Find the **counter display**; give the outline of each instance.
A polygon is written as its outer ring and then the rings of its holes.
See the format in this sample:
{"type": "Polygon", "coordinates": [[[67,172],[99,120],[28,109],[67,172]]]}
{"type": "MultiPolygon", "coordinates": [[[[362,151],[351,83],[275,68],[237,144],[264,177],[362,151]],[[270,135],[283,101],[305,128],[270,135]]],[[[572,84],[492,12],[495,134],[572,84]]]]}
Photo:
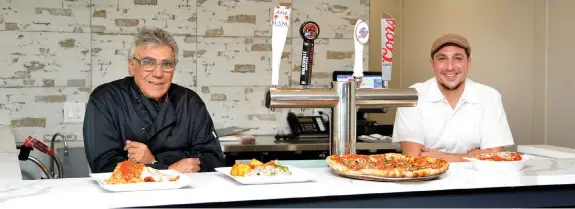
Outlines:
{"type": "Polygon", "coordinates": [[[272,207],[277,206],[294,207],[423,207],[530,207],[575,206],[575,163],[575,159],[559,159],[533,158],[527,162],[525,170],[510,172],[500,172],[478,171],[472,168],[470,163],[452,163],[449,170],[439,179],[419,182],[378,182],[352,179],[339,176],[327,168],[304,169],[315,175],[314,181],[299,183],[255,185],[243,185],[221,173],[197,173],[187,175],[191,180],[191,185],[181,189],[133,192],[109,192],[101,188],[93,179],[85,178],[24,181],[0,184],[0,208],[31,208],[49,205],[67,208],[77,208],[89,203],[92,208],[141,207],[191,206],[196,207],[272,207]]]}

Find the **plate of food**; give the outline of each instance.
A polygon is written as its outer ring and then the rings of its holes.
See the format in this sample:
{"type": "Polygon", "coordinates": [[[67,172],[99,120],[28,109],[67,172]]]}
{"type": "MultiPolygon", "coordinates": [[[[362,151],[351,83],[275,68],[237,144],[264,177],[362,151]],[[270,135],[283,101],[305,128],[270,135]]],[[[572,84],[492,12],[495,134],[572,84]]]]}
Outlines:
{"type": "Polygon", "coordinates": [[[90,176],[97,181],[100,186],[109,191],[118,192],[153,190],[178,189],[190,185],[191,181],[188,177],[174,170],[158,170],[133,161],[123,161],[118,164],[113,172],[109,173],[90,173],[90,176]]]}
{"type": "Polygon", "coordinates": [[[264,163],[253,158],[249,163],[236,162],[232,167],[224,167],[216,168],[216,171],[226,175],[242,184],[268,184],[289,183],[304,182],[313,180],[314,176],[313,174],[300,168],[284,165],[277,160],[271,161],[264,163]]]}
{"type": "Polygon", "coordinates": [[[326,158],[326,162],[333,172],[344,177],[366,180],[377,181],[420,181],[437,179],[449,169],[449,163],[443,159],[428,157],[413,157],[395,153],[385,153],[387,154],[363,155],[354,154],[340,155],[331,155],[326,158]]]}
{"type": "Polygon", "coordinates": [[[465,159],[471,162],[471,163],[476,170],[485,171],[518,171],[524,169],[525,163],[531,158],[526,155],[521,155],[520,153],[516,152],[502,151],[504,152],[483,153],[476,156],[472,158],[463,158],[465,159]]]}

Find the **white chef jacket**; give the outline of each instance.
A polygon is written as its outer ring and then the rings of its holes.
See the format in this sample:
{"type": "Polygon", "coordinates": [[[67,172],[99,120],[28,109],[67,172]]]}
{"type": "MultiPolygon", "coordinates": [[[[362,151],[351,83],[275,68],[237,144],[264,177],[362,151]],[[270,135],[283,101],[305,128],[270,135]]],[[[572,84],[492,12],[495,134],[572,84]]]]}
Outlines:
{"type": "Polygon", "coordinates": [[[396,143],[407,141],[422,144],[426,148],[431,148],[447,153],[464,154],[476,148],[483,149],[513,145],[514,141],[510,130],[499,92],[491,87],[466,79],[465,89],[455,109],[450,106],[438,87],[436,77],[422,83],[416,83],[409,88],[416,88],[418,95],[418,104],[414,107],[404,107],[397,110],[392,138],[392,142],[396,143]]]}

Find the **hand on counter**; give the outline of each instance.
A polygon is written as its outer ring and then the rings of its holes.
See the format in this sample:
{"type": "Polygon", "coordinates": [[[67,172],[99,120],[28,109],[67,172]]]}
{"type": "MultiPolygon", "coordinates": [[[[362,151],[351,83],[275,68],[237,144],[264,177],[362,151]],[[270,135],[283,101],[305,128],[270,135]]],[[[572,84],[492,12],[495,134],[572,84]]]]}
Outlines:
{"type": "Polygon", "coordinates": [[[185,158],[169,166],[168,169],[175,170],[181,173],[186,173],[199,172],[200,168],[200,162],[199,158],[185,158]]]}
{"type": "Polygon", "coordinates": [[[149,149],[146,144],[145,144],[138,142],[127,140],[126,143],[126,147],[125,145],[124,150],[128,152],[128,156],[129,160],[131,160],[142,163],[146,164],[150,164],[154,162],[155,161],[155,157],[154,156],[149,149]]]}
{"type": "Polygon", "coordinates": [[[459,156],[452,154],[450,154],[439,151],[435,149],[427,148],[422,148],[421,150],[421,154],[419,155],[424,156],[437,158],[441,158],[449,162],[459,162],[466,161],[461,157],[463,156],[459,156]]]}
{"type": "Polygon", "coordinates": [[[435,149],[427,148],[421,148],[421,156],[431,157],[438,158],[445,158],[446,154],[447,153],[444,153],[435,149]]]}

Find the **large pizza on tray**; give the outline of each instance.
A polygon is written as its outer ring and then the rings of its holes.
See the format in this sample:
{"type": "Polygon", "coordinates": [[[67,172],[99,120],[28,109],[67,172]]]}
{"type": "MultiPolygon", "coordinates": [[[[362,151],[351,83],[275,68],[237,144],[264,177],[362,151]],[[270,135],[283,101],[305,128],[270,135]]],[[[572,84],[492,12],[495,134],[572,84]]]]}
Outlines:
{"type": "Polygon", "coordinates": [[[439,158],[427,157],[413,157],[395,153],[386,153],[388,154],[365,155],[352,154],[342,155],[332,155],[326,158],[327,163],[330,168],[336,172],[344,175],[377,177],[386,178],[411,178],[435,176],[445,173],[449,167],[449,163],[445,160],[439,158]]]}

